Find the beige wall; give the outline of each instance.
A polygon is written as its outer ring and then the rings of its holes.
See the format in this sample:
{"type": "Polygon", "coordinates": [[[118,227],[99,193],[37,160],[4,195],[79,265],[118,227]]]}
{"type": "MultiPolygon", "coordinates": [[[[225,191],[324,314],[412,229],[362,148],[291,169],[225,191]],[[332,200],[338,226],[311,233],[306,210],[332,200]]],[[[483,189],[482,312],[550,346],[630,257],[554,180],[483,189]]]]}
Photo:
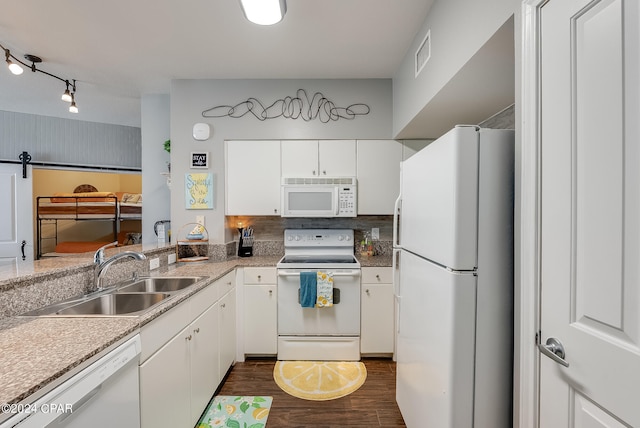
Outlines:
{"type": "Polygon", "coordinates": [[[141,174],[125,174],[73,171],[59,170],[39,169],[33,168],[33,192],[34,196],[47,196],[52,195],[57,192],[64,192],[71,193],[79,184],[91,184],[100,191],[139,193],[142,191],[141,174]]]}
{"type": "MultiPolygon", "coordinates": [[[[58,192],[71,193],[79,184],[89,184],[96,187],[98,191],[140,193],[142,192],[142,181],[141,174],[124,174],[93,172],[41,169],[33,168],[34,223],[34,234],[36,230],[37,196],[51,196],[58,192]]],[[[58,221],[58,242],[73,241],[97,241],[110,242],[113,237],[113,223],[106,221],[58,221]]],[[[117,224],[119,231],[141,232],[140,221],[126,221],[117,224]]],[[[56,242],[52,239],[42,239],[43,253],[54,252],[56,242]]],[[[55,229],[50,226],[43,226],[43,237],[55,235],[55,229]]]]}

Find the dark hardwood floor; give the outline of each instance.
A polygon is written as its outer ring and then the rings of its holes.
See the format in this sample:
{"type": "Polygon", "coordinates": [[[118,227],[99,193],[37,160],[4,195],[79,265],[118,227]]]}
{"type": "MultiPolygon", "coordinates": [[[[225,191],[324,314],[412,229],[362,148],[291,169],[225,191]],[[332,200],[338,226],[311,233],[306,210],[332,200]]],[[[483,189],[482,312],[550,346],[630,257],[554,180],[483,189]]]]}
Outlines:
{"type": "Polygon", "coordinates": [[[391,428],[406,427],[395,400],[395,363],[389,359],[366,358],[362,360],[365,364],[367,371],[367,379],[362,387],[348,396],[333,400],[321,401],[309,401],[290,396],[279,388],[273,379],[274,359],[250,359],[242,363],[235,363],[216,395],[260,395],[273,397],[273,402],[267,422],[267,428],[283,428],[287,427],[304,428],[336,428],[341,427],[360,428],[382,427],[391,428]]]}

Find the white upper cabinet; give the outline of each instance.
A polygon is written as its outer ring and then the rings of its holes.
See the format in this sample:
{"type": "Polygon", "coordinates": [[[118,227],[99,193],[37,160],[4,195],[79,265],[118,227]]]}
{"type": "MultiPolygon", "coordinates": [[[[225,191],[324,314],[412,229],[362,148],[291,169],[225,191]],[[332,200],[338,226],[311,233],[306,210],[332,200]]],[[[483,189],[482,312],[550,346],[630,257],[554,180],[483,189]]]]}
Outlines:
{"type": "Polygon", "coordinates": [[[356,140],[321,140],[319,143],[319,176],[345,177],[356,176],[356,140]]]}
{"type": "Polygon", "coordinates": [[[393,140],[357,140],[358,215],[392,215],[395,201],[399,193],[400,187],[400,165],[403,155],[403,143],[393,140]]]}
{"type": "Polygon", "coordinates": [[[259,141],[225,141],[226,163],[226,211],[226,215],[280,215],[280,140],[269,140],[259,141]]]}
{"type": "Polygon", "coordinates": [[[282,177],[300,177],[317,176],[318,166],[318,140],[287,140],[281,142],[281,153],[282,177]]]}
{"type": "Polygon", "coordinates": [[[285,140],[281,144],[282,177],[308,177],[329,176],[333,177],[344,176],[356,176],[356,140],[285,140]]]}

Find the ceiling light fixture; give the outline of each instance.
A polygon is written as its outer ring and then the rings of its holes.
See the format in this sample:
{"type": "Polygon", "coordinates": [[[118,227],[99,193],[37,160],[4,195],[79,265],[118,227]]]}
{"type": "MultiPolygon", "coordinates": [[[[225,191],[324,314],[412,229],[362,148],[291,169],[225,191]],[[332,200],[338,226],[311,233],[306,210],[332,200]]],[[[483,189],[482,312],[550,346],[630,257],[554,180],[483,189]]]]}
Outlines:
{"type": "Polygon", "coordinates": [[[244,14],[247,19],[255,24],[264,25],[272,25],[281,21],[286,13],[286,0],[240,0],[241,6],[244,14]]]}
{"type": "Polygon", "coordinates": [[[71,80],[62,78],[38,68],[36,65],[42,62],[41,58],[37,56],[29,54],[24,54],[24,59],[32,64],[24,62],[11,54],[10,50],[0,44],[0,48],[4,51],[7,64],[9,69],[14,75],[18,75],[22,74],[23,70],[22,66],[29,68],[33,72],[39,72],[59,80],[66,84],[66,89],[61,98],[64,101],[72,103],[68,110],[72,113],[78,113],[78,109],[75,102],[76,84],[76,79],[71,80]],[[71,86],[72,91],[69,90],[71,86]]]}

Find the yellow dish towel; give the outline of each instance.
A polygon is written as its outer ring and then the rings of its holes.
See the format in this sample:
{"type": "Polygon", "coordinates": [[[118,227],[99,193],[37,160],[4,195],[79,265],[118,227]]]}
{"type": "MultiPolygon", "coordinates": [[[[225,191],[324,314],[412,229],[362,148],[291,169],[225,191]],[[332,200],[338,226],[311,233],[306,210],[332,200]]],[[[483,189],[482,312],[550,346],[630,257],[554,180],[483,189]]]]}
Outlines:
{"type": "Polygon", "coordinates": [[[333,274],[329,272],[317,272],[317,297],[316,306],[320,308],[325,307],[329,307],[333,306],[333,274]]]}

